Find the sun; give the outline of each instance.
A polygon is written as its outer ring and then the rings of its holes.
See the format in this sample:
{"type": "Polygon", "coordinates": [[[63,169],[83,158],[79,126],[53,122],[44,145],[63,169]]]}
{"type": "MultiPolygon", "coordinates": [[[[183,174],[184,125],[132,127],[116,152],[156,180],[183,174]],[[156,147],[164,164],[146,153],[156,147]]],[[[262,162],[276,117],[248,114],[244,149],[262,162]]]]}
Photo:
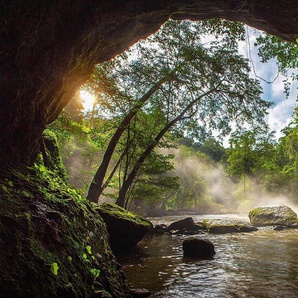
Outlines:
{"type": "Polygon", "coordinates": [[[80,95],[82,99],[82,103],[85,111],[91,111],[93,108],[95,100],[94,96],[88,92],[83,90],[80,90],[80,95]]]}

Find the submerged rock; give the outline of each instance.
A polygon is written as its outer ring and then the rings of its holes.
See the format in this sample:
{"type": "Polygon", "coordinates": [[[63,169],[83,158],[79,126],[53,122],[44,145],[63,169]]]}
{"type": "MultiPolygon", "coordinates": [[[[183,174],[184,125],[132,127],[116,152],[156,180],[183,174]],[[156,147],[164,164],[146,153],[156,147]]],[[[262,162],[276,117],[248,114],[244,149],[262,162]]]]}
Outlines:
{"type": "Polygon", "coordinates": [[[142,289],[130,288],[130,293],[133,298],[145,298],[150,296],[151,294],[151,292],[150,291],[146,289],[142,289]]]}
{"type": "Polygon", "coordinates": [[[202,221],[202,223],[205,227],[209,233],[222,234],[229,233],[250,232],[258,230],[257,228],[253,226],[249,223],[244,221],[234,220],[213,219],[208,220],[206,219],[202,221]]]}
{"type": "Polygon", "coordinates": [[[286,206],[279,206],[277,207],[262,207],[256,208],[250,211],[249,214],[249,218],[252,225],[261,227],[262,226],[293,226],[293,227],[298,224],[297,215],[290,207],[286,206]]]}
{"type": "Polygon", "coordinates": [[[165,234],[167,231],[167,226],[164,224],[159,224],[155,226],[152,232],[156,234],[165,234]]]}
{"type": "Polygon", "coordinates": [[[183,256],[187,258],[209,258],[214,256],[215,255],[215,251],[213,243],[211,241],[203,239],[191,238],[190,238],[183,241],[183,256]]]}
{"type": "Polygon", "coordinates": [[[142,217],[137,215],[114,204],[108,203],[104,203],[97,208],[98,213],[100,214],[107,226],[107,229],[110,236],[110,244],[113,252],[118,253],[122,253],[129,250],[133,247],[137,245],[138,242],[142,240],[145,235],[153,226],[151,222],[142,217]]]}

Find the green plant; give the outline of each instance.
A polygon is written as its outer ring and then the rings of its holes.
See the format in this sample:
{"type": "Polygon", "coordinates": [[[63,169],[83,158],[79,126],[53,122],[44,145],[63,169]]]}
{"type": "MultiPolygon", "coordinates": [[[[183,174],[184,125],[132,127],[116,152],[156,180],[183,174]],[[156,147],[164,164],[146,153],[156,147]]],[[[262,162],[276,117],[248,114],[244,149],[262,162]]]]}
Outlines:
{"type": "Polygon", "coordinates": [[[51,264],[51,271],[54,275],[58,275],[59,266],[57,266],[59,265],[55,262],[51,264]]]}
{"type": "Polygon", "coordinates": [[[92,255],[92,251],[91,246],[86,246],[86,250],[88,254],[92,255]]]}
{"type": "Polygon", "coordinates": [[[100,270],[95,268],[93,268],[92,267],[91,272],[94,277],[95,280],[100,274],[100,270]]]}

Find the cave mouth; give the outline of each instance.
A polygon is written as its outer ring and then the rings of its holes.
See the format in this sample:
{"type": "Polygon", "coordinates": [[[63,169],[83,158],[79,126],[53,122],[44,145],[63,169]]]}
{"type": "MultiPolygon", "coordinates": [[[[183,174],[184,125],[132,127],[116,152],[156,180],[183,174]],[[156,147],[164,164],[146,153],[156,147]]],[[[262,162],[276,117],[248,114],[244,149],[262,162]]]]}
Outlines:
{"type": "Polygon", "coordinates": [[[235,0],[201,1],[190,0],[186,1],[173,0],[161,1],[142,1],[136,0],[118,4],[110,1],[74,1],[70,4],[66,0],[53,4],[52,0],[41,4],[38,0],[28,3],[16,1],[8,1],[3,5],[1,15],[2,25],[1,52],[2,63],[0,87],[0,127],[1,131],[0,140],[1,147],[0,164],[2,168],[33,164],[40,147],[42,133],[47,124],[55,120],[78,89],[89,77],[95,64],[105,61],[122,52],[138,40],[151,34],[170,18],[178,20],[189,19],[194,21],[215,18],[225,18],[231,20],[240,21],[289,41],[295,41],[298,36],[298,6],[296,0],[282,1],[235,0]]]}

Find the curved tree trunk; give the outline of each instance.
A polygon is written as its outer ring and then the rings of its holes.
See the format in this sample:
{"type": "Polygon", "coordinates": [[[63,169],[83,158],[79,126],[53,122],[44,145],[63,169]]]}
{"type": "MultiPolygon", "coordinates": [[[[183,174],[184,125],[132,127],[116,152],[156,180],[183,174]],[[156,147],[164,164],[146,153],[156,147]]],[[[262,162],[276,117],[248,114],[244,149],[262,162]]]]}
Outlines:
{"type": "Polygon", "coordinates": [[[116,204],[122,207],[126,206],[125,205],[126,195],[133,182],[138,174],[140,169],[144,162],[152,152],[162,138],[169,130],[171,128],[178,122],[182,120],[184,116],[191,108],[194,104],[200,101],[203,97],[208,95],[216,91],[217,87],[206,92],[189,103],[175,118],[165,125],[163,129],[157,135],[152,143],[148,145],[148,146],[145,150],[141,155],[134,166],[128,177],[124,182],[119,192],[119,195],[117,199],[116,204]]]}
{"type": "Polygon", "coordinates": [[[103,190],[103,184],[106,173],[111,159],[120,138],[130,122],[139,110],[150,98],[155,91],[157,91],[160,86],[166,81],[170,79],[169,75],[162,78],[147,91],[144,95],[128,113],[121,122],[111,139],[105,152],[103,157],[102,162],[97,171],[93,179],[88,191],[87,200],[97,203],[98,199],[101,194],[103,190]]]}

